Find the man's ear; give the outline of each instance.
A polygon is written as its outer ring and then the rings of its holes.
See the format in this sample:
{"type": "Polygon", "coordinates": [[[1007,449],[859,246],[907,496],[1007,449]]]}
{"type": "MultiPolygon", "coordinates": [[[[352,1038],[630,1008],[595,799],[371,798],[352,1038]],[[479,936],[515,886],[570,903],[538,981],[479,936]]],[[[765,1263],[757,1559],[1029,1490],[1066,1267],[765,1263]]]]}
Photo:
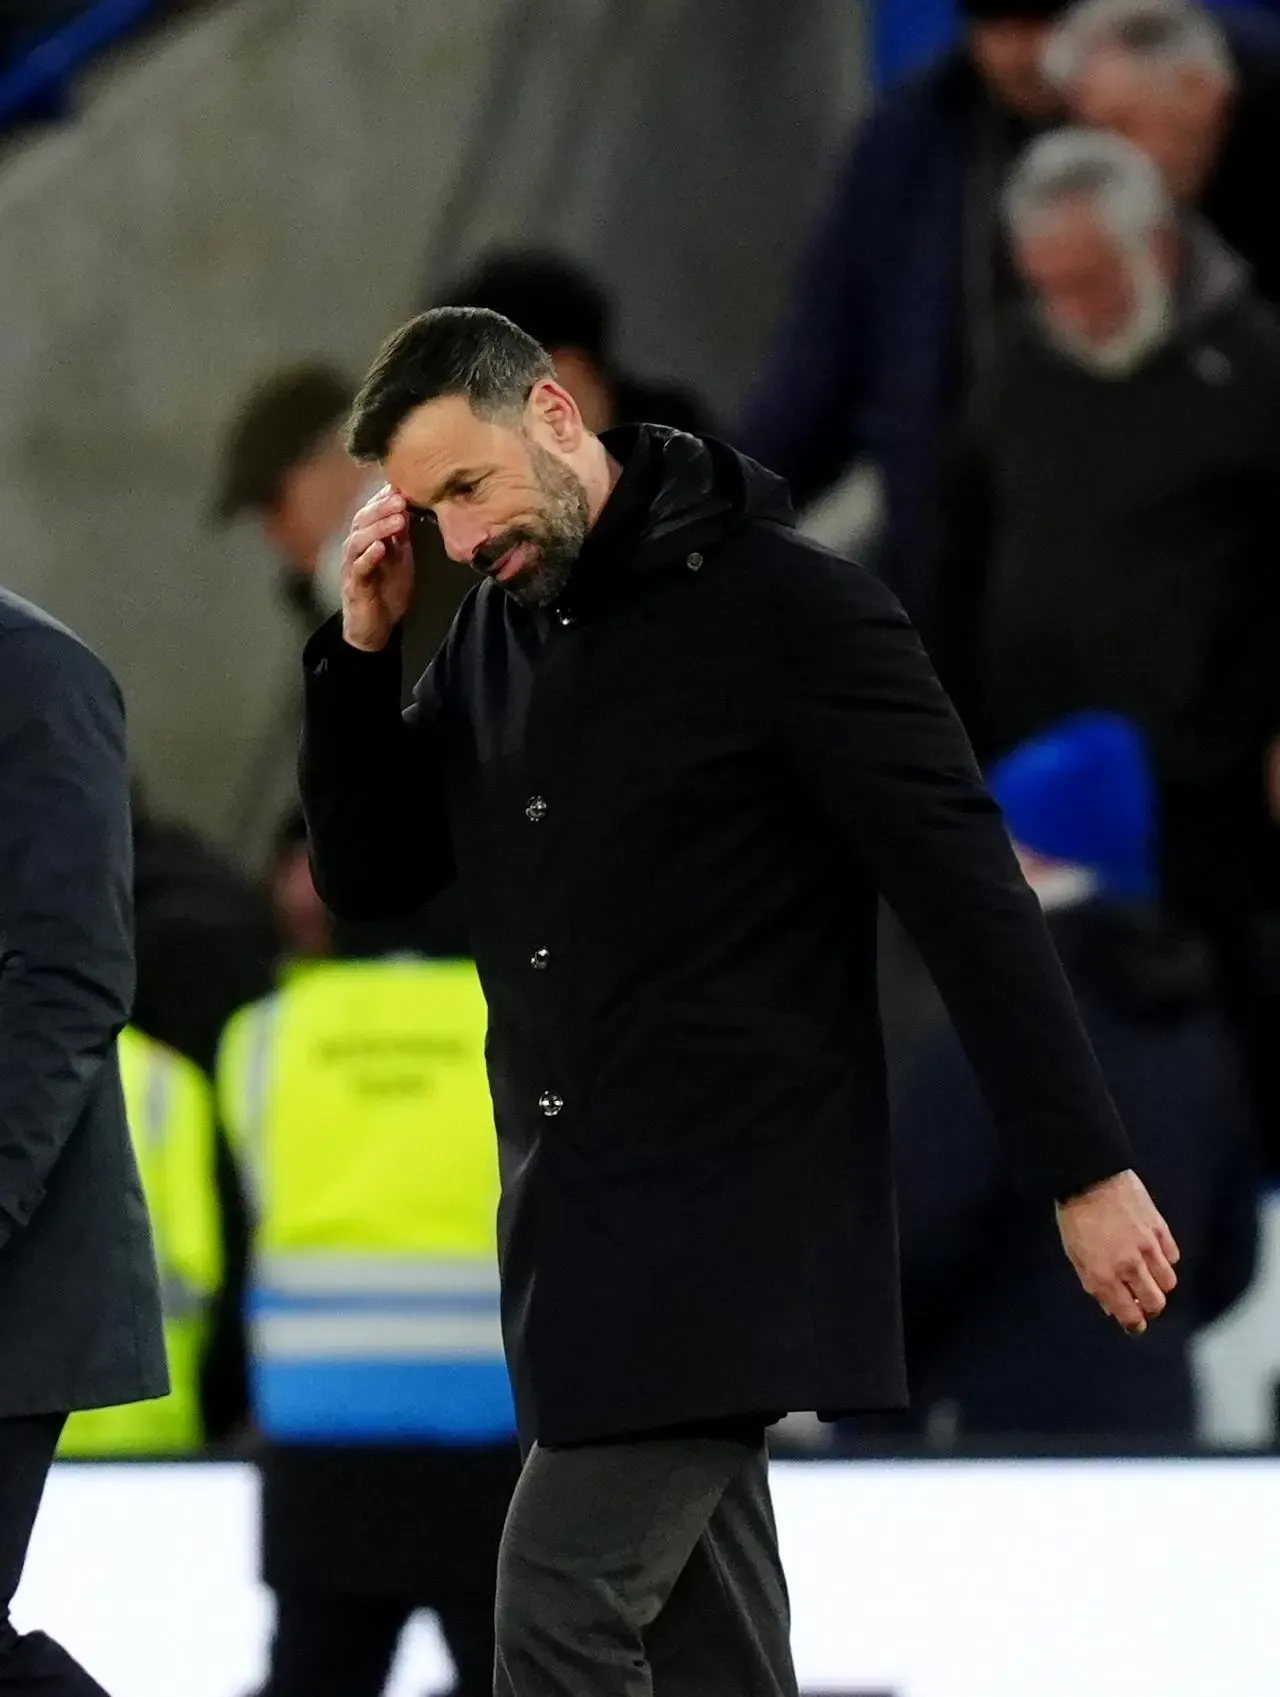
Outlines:
{"type": "Polygon", "coordinates": [[[570,392],[554,378],[543,378],[535,385],[529,397],[528,407],[531,422],[544,442],[567,454],[577,450],[587,432],[578,406],[570,392]]]}

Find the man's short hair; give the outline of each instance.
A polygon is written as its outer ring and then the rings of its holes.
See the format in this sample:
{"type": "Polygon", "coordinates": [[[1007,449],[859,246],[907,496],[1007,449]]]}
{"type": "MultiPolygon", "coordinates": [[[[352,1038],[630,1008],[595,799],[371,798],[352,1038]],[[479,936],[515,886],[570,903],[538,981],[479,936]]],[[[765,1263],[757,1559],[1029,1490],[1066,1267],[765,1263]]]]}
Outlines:
{"type": "Polygon", "coordinates": [[[419,406],[453,394],[465,397],[475,413],[485,418],[518,417],[536,383],[554,376],[554,367],[545,349],[516,325],[495,312],[479,308],[445,307],[426,311],[394,333],[383,346],[353,405],[347,443],[354,458],[365,462],[383,460],[404,419],[419,406]]]}
{"type": "Polygon", "coordinates": [[[1096,208],[1099,218],[1117,240],[1131,245],[1174,222],[1174,205],[1158,168],[1141,150],[1109,132],[1080,128],[1064,128],[1041,137],[1027,150],[1013,170],[1005,190],[1003,205],[1006,221],[1016,234],[1066,200],[1086,199],[1096,208]]]}
{"type": "Polygon", "coordinates": [[[476,268],[446,291],[436,304],[480,308],[495,312],[510,320],[547,350],[578,349],[602,367],[607,366],[611,351],[612,307],[604,289],[578,264],[549,250],[496,250],[483,257],[476,268]]]}
{"type": "Polygon", "coordinates": [[[354,387],[336,371],[322,364],[306,364],[277,373],[260,383],[246,399],[227,433],[214,516],[224,522],[246,510],[269,510],[279,500],[287,474],[308,459],[327,437],[337,432],[349,412],[354,387]]]}
{"type": "Polygon", "coordinates": [[[1152,72],[1180,66],[1195,66],[1233,84],[1236,74],[1227,36],[1218,22],[1206,9],[1190,0],[1084,0],[1066,13],[1045,50],[1044,71],[1049,80],[1061,89],[1068,89],[1077,81],[1090,55],[1100,48],[1111,48],[1131,56],[1135,63],[1152,72]]]}

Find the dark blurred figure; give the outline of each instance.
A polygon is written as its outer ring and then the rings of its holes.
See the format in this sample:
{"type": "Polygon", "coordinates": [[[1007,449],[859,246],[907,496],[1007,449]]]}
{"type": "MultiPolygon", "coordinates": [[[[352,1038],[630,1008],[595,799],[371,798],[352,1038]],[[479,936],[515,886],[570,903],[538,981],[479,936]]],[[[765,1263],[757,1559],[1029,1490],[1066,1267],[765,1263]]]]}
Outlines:
{"type": "Polygon", "coordinates": [[[875,462],[885,482],[885,530],[872,563],[893,587],[927,639],[931,634],[932,592],[924,514],[935,487],[939,455],[950,440],[965,397],[987,368],[1000,322],[1020,294],[998,219],[999,186],[1027,140],[1060,114],[1060,100],[1041,74],[1040,56],[1064,0],[966,0],[966,39],[952,53],[886,94],[856,136],[853,150],[803,269],[786,320],[746,414],[741,446],[787,478],[800,505],[824,492],[855,459],[875,462]]]}
{"type": "Polygon", "coordinates": [[[211,1075],[219,1039],[232,1013],[271,989],[280,945],[268,897],[192,828],[155,816],[140,785],[133,786],[134,893],[137,931],[138,986],[133,1023],[142,1031],[195,1061],[211,1075]]]}
{"type": "Polygon", "coordinates": [[[1021,1194],[954,1035],[939,1010],[933,1040],[919,1052],[896,1116],[908,1364],[915,1422],[938,1443],[957,1437],[1191,1442],[1197,1425],[1188,1347],[1194,1335],[1237,1300],[1254,1274],[1260,1180],[1245,1104],[1204,952],[1161,916],[1156,900],[1153,786],[1139,734],[1118,716],[1081,714],[1023,746],[994,768],[990,777],[1033,888],[1039,893],[1105,1078],[1145,1170],[1150,1170],[1181,1248],[1178,1298],[1159,1325],[1137,1342],[1118,1334],[1102,1312],[1080,1303],[1050,1213],[1021,1194]]]}
{"type": "Polygon", "coordinates": [[[278,1602],[271,1672],[262,1697],[377,1697],[384,1687],[402,1629],[416,1608],[435,1610],[456,1668],[455,1697],[490,1697],[497,1545],[520,1464],[498,1318],[496,1249],[497,1149],[483,1056],[486,1014],[475,971],[443,933],[431,953],[384,952],[369,930],[333,922],[314,889],[300,817],[289,819],[278,835],[273,900],[294,953],[274,994],[236,1016],[223,1043],[218,1070],[219,1095],[256,1205],[254,1272],[249,1292],[255,1419],[263,1438],[263,1573],[278,1602]]]}
{"type": "Polygon", "coordinates": [[[1159,166],[1172,193],[1185,205],[1197,207],[1250,266],[1259,292],[1270,302],[1280,302],[1280,38],[1275,20],[1214,14],[1181,0],[1087,0],[1066,14],[1046,53],[1046,69],[1081,122],[1116,132],[1142,149],[1159,166]]]}
{"type": "MultiPolygon", "coordinates": [[[[133,789],[134,884],[138,973],[134,1023],[138,1030],[192,1060],[211,1078],[218,1045],[228,1021],[238,1009],[268,993],[274,984],[280,940],[267,896],[188,826],[156,818],[138,784],[133,789]]],[[[222,1238],[223,1281],[210,1314],[208,1349],[204,1353],[201,1395],[205,1433],[211,1445],[225,1444],[243,1431],[248,1406],[247,1373],[241,1312],[249,1230],[243,1197],[223,1132],[218,1127],[215,1143],[214,1183],[222,1238]]]]}
{"type": "Polygon", "coordinates": [[[1280,1143],[1280,1086],[1274,1032],[1280,1011],[1265,937],[1280,900],[1280,838],[1268,811],[1267,766],[1280,726],[1280,577],[1280,326],[1252,290],[1243,267],[1205,224],[1180,224],[1159,175],[1146,156],[1116,136],[1067,130],[1036,144],[1011,183],[1006,206],[1036,310],[1011,336],[979,401],[942,515],[941,555],[949,599],[934,657],[983,754],[999,754],[1073,710],[1104,707],[1130,716],[1148,737],[1160,789],[1164,889],[1171,911],[1211,934],[1250,1060],[1268,1141],[1280,1143]]]}
{"type": "Polygon", "coordinates": [[[493,252],[434,304],[485,308],[504,315],[540,343],[552,357],[558,377],[577,402],[588,428],[597,432],[622,424],[653,423],[696,434],[718,434],[701,399],[683,387],[642,381],[619,368],[615,352],[615,311],[606,291],[584,268],[561,256],[531,249],[493,252]]]}

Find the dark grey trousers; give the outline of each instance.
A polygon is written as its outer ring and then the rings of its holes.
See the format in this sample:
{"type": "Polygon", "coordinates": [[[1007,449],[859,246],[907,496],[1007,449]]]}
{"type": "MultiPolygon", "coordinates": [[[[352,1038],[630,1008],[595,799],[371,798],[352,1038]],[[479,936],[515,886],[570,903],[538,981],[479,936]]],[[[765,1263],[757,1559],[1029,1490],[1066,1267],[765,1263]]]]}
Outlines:
{"type": "Polygon", "coordinates": [[[789,1642],[789,1605],[777,1544],[764,1445],[717,1437],[677,1436],[531,1452],[514,1495],[499,1556],[495,1697],[798,1697],[789,1642]]]}

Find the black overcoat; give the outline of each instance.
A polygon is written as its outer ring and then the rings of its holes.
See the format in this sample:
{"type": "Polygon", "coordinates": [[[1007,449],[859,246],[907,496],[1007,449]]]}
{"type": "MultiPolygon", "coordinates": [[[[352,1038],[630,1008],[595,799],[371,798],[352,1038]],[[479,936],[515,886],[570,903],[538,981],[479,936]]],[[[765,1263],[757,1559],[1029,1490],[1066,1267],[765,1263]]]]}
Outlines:
{"type": "Polygon", "coordinates": [[[883,891],[915,936],[937,978],[995,1111],[1047,1202],[1128,1166],[1129,1153],[1046,932],[960,729],[903,613],[876,579],[797,536],[782,483],[717,443],[645,426],[605,438],[625,469],[556,608],[527,611],[490,583],[473,593],[402,719],[396,650],[369,655],[346,646],[335,621],[309,644],[302,778],[320,890],[338,912],[356,919],[409,911],[458,870],[491,1016],[489,1059],[504,1174],[500,1226],[506,1341],[525,1439],[559,1443],[735,1415],[895,1406],[904,1398],[891,1156],[876,986],[876,897],[883,891]]]}
{"type": "Polygon", "coordinates": [[[147,1214],[124,1110],[114,1039],[129,1014],[134,985],[128,771],[121,695],[104,665],[70,633],[21,599],[0,591],[0,1417],[59,1412],[157,1397],[168,1390],[159,1291],[147,1214]]]}

